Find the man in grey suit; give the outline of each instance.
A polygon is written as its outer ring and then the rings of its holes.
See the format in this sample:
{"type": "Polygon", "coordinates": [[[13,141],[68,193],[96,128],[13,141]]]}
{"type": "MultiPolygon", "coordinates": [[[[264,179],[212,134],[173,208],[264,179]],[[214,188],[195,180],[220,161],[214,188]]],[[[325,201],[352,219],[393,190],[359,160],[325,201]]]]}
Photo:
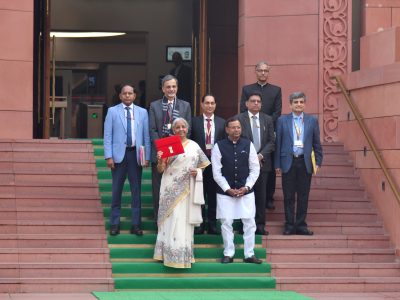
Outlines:
{"type": "Polygon", "coordinates": [[[177,99],[176,95],[178,90],[178,81],[173,75],[166,75],[162,80],[162,90],[164,94],[163,98],[158,100],[153,101],[150,105],[149,118],[149,124],[150,136],[152,144],[152,194],[154,209],[154,217],[157,221],[159,202],[159,194],[162,175],[157,170],[157,159],[154,141],[161,138],[173,135],[172,128],[172,122],[179,117],[183,118],[189,123],[189,130],[188,134],[190,137],[191,117],[191,108],[189,103],[183,100],[177,99]]]}
{"type": "Polygon", "coordinates": [[[112,199],[110,219],[110,235],[118,235],[120,230],[121,198],[124,183],[127,176],[130,184],[131,194],[131,220],[132,224],[130,232],[137,235],[142,235],[143,233],[140,227],[141,219],[141,187],[142,165],[140,158],[140,148],[144,146],[145,152],[145,161],[143,166],[147,167],[149,163],[151,151],[148,123],[148,114],[146,110],[133,104],[136,97],[135,88],[130,85],[123,85],[119,96],[122,103],[109,108],[107,114],[104,125],[104,155],[107,162],[107,166],[111,169],[112,175],[112,199]]]}
{"type": "MultiPolygon", "coordinates": [[[[201,106],[203,114],[192,119],[192,129],[190,138],[198,144],[209,159],[210,161],[212,148],[216,142],[225,138],[226,137],[225,130],[225,120],[219,117],[214,114],[216,107],[216,101],[214,95],[208,94],[203,96],[201,102],[201,106]]],[[[203,189],[205,200],[207,203],[207,219],[208,221],[207,234],[221,234],[217,227],[216,220],[216,193],[217,185],[213,178],[211,163],[210,165],[206,167],[203,173],[203,189]]],[[[195,234],[203,234],[205,229],[205,221],[200,226],[195,228],[195,234]]],[[[203,216],[203,220],[205,220],[205,210],[203,206],[202,214],[203,216]]]]}
{"type": "Polygon", "coordinates": [[[275,169],[277,174],[282,174],[282,185],[284,197],[285,225],[283,234],[286,235],[296,234],[301,235],[312,235],[313,233],[307,226],[306,220],[308,205],[308,200],[313,170],[312,157],[312,150],[314,150],[316,163],[314,172],[317,173],[321,166],[323,157],[318,120],[314,117],[303,112],[304,111],[306,100],[306,95],[301,92],[294,92],[289,97],[290,105],[292,112],[279,118],[277,124],[276,131],[275,169]],[[295,215],[295,209],[296,195],[297,197],[297,206],[295,215]]]}
{"type": "Polygon", "coordinates": [[[256,210],[255,222],[257,227],[256,234],[264,235],[268,235],[268,231],[265,230],[266,186],[268,174],[271,170],[271,154],[274,149],[274,139],[275,141],[273,122],[271,117],[261,112],[262,106],[262,97],[259,92],[253,91],[249,95],[245,103],[247,111],[237,115],[242,127],[242,135],[252,141],[256,149],[261,168],[260,171],[260,175],[257,180],[254,187],[256,210]]]}

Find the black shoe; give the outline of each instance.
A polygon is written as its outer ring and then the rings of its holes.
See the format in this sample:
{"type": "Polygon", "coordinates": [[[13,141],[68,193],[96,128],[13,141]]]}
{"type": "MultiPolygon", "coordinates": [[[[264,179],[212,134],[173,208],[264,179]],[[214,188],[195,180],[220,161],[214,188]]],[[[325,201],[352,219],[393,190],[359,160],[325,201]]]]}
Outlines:
{"type": "Polygon", "coordinates": [[[110,235],[114,236],[119,234],[120,233],[120,229],[119,225],[111,225],[110,230],[110,235]]]}
{"type": "Polygon", "coordinates": [[[275,210],[275,206],[273,202],[267,202],[266,205],[266,209],[271,210],[275,210]]]}
{"type": "Polygon", "coordinates": [[[283,235],[293,235],[294,233],[294,231],[289,229],[285,229],[283,233],[283,235]]]}
{"type": "Polygon", "coordinates": [[[202,224],[199,226],[194,228],[194,234],[204,234],[204,225],[202,224]]]}
{"type": "Polygon", "coordinates": [[[310,236],[314,234],[312,230],[311,232],[311,230],[307,228],[305,229],[296,230],[296,234],[299,235],[308,235],[310,236]]]}
{"type": "Polygon", "coordinates": [[[257,231],[256,229],[255,234],[260,235],[269,235],[269,232],[262,228],[257,228],[257,231]]]}
{"type": "Polygon", "coordinates": [[[233,257],[225,256],[221,259],[221,263],[223,264],[232,263],[233,261],[233,257]]]}
{"type": "Polygon", "coordinates": [[[261,264],[262,262],[262,260],[257,258],[257,257],[253,255],[253,256],[246,258],[243,259],[244,262],[247,263],[261,264]]]}
{"type": "Polygon", "coordinates": [[[132,225],[131,230],[130,228],[130,233],[133,234],[137,235],[138,236],[142,236],[143,234],[143,232],[138,225],[132,225]]]}
{"type": "Polygon", "coordinates": [[[207,233],[213,235],[217,235],[221,234],[220,230],[217,227],[215,223],[210,223],[209,222],[208,227],[207,233]]]}

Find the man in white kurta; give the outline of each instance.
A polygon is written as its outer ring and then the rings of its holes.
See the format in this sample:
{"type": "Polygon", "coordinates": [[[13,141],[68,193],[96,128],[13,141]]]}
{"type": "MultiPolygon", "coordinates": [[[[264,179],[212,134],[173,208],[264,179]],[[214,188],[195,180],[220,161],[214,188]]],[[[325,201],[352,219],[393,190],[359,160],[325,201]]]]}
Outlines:
{"type": "Polygon", "coordinates": [[[263,262],[254,255],[255,235],[256,228],[255,219],[255,201],[253,187],[259,175],[260,169],[259,160],[253,144],[247,139],[241,137],[241,126],[239,120],[234,117],[226,121],[225,129],[229,138],[218,142],[213,148],[211,157],[214,181],[218,184],[219,188],[217,191],[217,210],[216,217],[221,220],[221,231],[224,243],[224,256],[221,261],[223,263],[232,263],[235,252],[234,237],[232,224],[234,219],[241,219],[243,224],[244,256],[244,262],[261,264],[263,262]]]}

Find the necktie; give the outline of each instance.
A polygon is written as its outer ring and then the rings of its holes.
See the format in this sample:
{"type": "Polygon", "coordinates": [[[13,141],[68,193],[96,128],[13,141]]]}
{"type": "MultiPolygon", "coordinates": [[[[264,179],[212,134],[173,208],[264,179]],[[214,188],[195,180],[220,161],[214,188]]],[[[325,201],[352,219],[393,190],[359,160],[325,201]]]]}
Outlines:
{"type": "Polygon", "coordinates": [[[168,105],[168,114],[171,121],[172,119],[172,115],[173,111],[172,102],[169,102],[168,105]]]}
{"type": "Polygon", "coordinates": [[[130,107],[128,107],[124,108],[127,110],[127,147],[131,147],[132,145],[132,131],[131,116],[130,107]]]}
{"type": "MultiPolygon", "coordinates": [[[[211,119],[208,118],[206,119],[207,123],[206,140],[206,146],[207,148],[207,145],[211,145],[211,119]]],[[[211,149],[208,149],[206,148],[206,154],[209,156],[211,156],[211,149]]]]}
{"type": "Polygon", "coordinates": [[[260,147],[260,140],[257,121],[257,116],[252,116],[253,122],[252,131],[253,139],[253,143],[257,152],[259,151],[260,147]]]}

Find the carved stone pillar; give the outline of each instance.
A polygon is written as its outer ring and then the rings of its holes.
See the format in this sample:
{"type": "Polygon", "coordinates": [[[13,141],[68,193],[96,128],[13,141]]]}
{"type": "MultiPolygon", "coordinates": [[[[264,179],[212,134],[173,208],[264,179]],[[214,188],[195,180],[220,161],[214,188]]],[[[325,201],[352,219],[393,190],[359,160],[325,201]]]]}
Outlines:
{"type": "Polygon", "coordinates": [[[351,34],[351,3],[347,0],[323,0],[320,10],[320,26],[321,30],[320,49],[320,99],[323,99],[322,104],[323,127],[322,134],[324,142],[334,142],[338,140],[338,100],[341,95],[337,90],[335,82],[329,78],[334,75],[346,74],[351,66],[350,62],[351,54],[351,49],[349,45],[351,34]]]}

